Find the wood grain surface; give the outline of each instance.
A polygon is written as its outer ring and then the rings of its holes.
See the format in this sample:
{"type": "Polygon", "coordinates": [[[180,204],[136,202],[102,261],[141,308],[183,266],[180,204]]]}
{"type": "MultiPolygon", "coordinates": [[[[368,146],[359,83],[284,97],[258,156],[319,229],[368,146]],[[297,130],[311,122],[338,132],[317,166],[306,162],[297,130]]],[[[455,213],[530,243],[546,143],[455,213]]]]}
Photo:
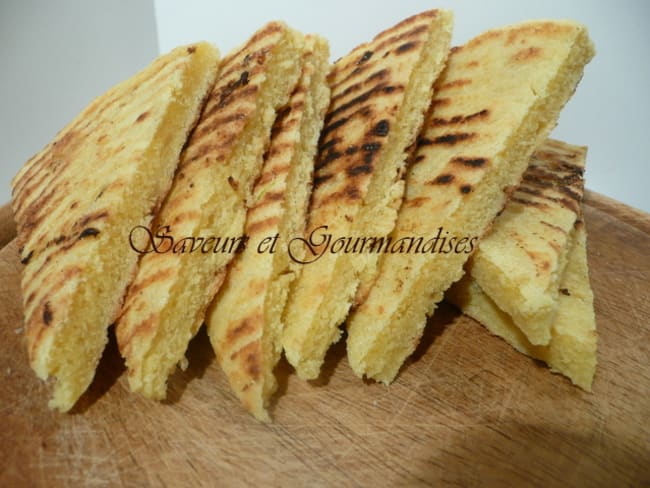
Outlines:
{"type": "Polygon", "coordinates": [[[157,486],[423,486],[445,482],[461,486],[650,486],[650,280],[650,217],[593,193],[587,193],[585,210],[589,241],[589,259],[599,333],[599,363],[592,395],[575,388],[563,377],[550,373],[542,364],[521,355],[468,318],[444,305],[429,323],[425,339],[391,387],[358,380],[348,367],[342,343],[331,350],[322,379],[312,383],[301,382],[284,362],[279,366],[280,392],[274,409],[275,423],[259,424],[239,406],[216,362],[204,332],[190,344],[188,369],[172,377],[169,401],[158,404],[128,393],[123,363],[111,338],[92,386],[71,414],[60,414],[47,410],[48,386],[38,380],[29,368],[22,336],[17,251],[13,242],[0,251],[0,486],[152,485],[157,486]]]}

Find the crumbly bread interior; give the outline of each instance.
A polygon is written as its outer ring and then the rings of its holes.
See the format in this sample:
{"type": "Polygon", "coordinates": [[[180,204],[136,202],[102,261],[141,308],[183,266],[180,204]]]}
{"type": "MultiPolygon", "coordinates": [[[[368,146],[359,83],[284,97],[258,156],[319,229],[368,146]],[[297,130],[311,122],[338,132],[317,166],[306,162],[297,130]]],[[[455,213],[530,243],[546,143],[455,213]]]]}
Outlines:
{"type": "MultiPolygon", "coordinates": [[[[330,80],[332,99],[321,139],[310,209],[308,232],[323,225],[335,238],[361,234],[385,237],[392,229],[404,190],[403,176],[408,149],[414,142],[431,99],[433,82],[444,67],[451,35],[452,15],[445,11],[430,11],[408,19],[379,35],[371,42],[358,47],[335,64],[330,80]]],[[[291,293],[285,314],[283,345],[286,357],[303,380],[317,378],[329,346],[340,338],[339,325],[343,322],[353,302],[360,279],[371,280],[376,262],[373,255],[326,254],[314,262],[304,265],[291,293]]]]}
{"type": "Polygon", "coordinates": [[[490,332],[504,339],[518,351],[547,363],[553,371],[565,375],[576,385],[587,391],[591,390],[597,362],[597,336],[593,302],[593,294],[589,283],[585,225],[579,220],[576,224],[567,259],[567,265],[558,285],[561,292],[558,299],[557,310],[551,332],[551,340],[547,346],[534,346],[508,314],[498,307],[471,276],[467,274],[447,292],[446,297],[455,304],[465,313],[484,325],[490,332]]]}
{"type": "Polygon", "coordinates": [[[261,29],[241,48],[233,52],[222,62],[220,74],[199,122],[186,147],[170,193],[157,218],[157,226],[169,225],[175,238],[219,236],[223,241],[213,244],[217,251],[186,253],[149,253],[141,259],[137,275],[126,297],[124,310],[117,324],[118,344],[127,364],[129,383],[132,390],[154,399],[164,399],[167,380],[178,364],[183,365],[185,349],[203,321],[206,310],[223,281],[227,265],[242,241],[247,204],[253,184],[261,169],[263,154],[269,142],[270,129],[276,117],[276,110],[286,103],[301,73],[301,55],[304,43],[302,35],[274,21],[261,29]]]}
{"type": "Polygon", "coordinates": [[[233,260],[223,285],[206,315],[206,325],[219,362],[237,396],[248,411],[261,421],[270,421],[267,409],[269,399],[278,386],[273,372],[282,352],[280,340],[282,328],[281,316],[288,294],[290,284],[295,276],[295,264],[286,252],[288,240],[303,233],[311,185],[314,159],[325,112],[329,103],[329,89],[326,78],[329,68],[329,48],[326,40],[317,36],[307,36],[306,41],[302,76],[286,107],[280,113],[274,124],[271,142],[262,171],[253,191],[253,197],[246,219],[246,232],[252,244],[233,260]]]}
{"type": "MultiPolygon", "coordinates": [[[[406,195],[398,216],[394,237],[431,236],[440,228],[459,239],[481,236],[505,204],[507,191],[519,183],[533,151],[547,136],[557,119],[560,110],[573,92],[582,75],[584,65],[593,57],[593,47],[583,26],[569,21],[533,21],[488,32],[453,50],[444,73],[438,81],[431,115],[419,140],[414,160],[408,171],[406,195]]],[[[355,373],[388,383],[394,379],[404,361],[413,351],[419,342],[426,320],[451,284],[462,277],[463,267],[471,252],[466,241],[462,252],[385,254],[380,263],[380,272],[366,300],[348,319],[348,359],[355,373]]]]}
{"type": "Polygon", "coordinates": [[[559,281],[564,271],[572,231],[579,215],[584,185],[583,175],[585,162],[586,148],[573,146],[549,139],[534,154],[519,186],[502,212],[495,220],[488,235],[483,237],[477,250],[469,261],[466,269],[497,305],[509,315],[533,344],[544,345],[551,341],[551,328],[557,312],[559,281]]]}
{"type": "Polygon", "coordinates": [[[199,114],[204,99],[214,81],[218,52],[206,42],[177,49],[159,58],[137,75],[121,83],[96,100],[20,171],[13,183],[15,217],[18,222],[23,260],[26,264],[22,282],[28,342],[31,365],[40,378],[56,377],[51,407],[68,411],[90,384],[107,340],[107,329],[114,320],[137,263],[137,254],[130,249],[127,240],[132,227],[149,224],[153,213],[169,189],[182,147],[199,114]],[[36,191],[36,184],[49,190],[43,193],[36,191]]]}

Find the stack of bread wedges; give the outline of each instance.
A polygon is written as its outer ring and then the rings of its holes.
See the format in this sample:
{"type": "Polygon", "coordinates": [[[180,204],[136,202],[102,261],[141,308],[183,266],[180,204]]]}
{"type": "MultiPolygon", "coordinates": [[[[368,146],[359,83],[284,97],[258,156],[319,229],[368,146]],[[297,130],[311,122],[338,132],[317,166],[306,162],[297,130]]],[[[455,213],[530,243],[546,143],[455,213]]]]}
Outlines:
{"type": "Polygon", "coordinates": [[[270,421],[269,404],[278,385],[273,372],[283,354],[301,379],[317,379],[330,346],[346,335],[348,362],[356,375],[391,384],[418,344],[428,319],[444,297],[524,354],[540,359],[588,391],[595,375],[597,338],[581,208],[586,148],[547,139],[595,52],[585,27],[573,21],[529,21],[485,32],[462,46],[451,47],[453,13],[434,9],[405,19],[331,64],[327,39],[315,34],[303,35],[281,22],[269,22],[221,60],[216,48],[205,42],[179,47],[94,101],[21,169],[12,182],[12,202],[23,269],[22,289],[29,362],[40,379],[55,378],[51,407],[68,412],[91,383],[110,331],[114,330],[132,390],[154,400],[165,399],[170,374],[187,365],[188,342],[204,324],[219,364],[242,405],[260,421],[270,421]]]}

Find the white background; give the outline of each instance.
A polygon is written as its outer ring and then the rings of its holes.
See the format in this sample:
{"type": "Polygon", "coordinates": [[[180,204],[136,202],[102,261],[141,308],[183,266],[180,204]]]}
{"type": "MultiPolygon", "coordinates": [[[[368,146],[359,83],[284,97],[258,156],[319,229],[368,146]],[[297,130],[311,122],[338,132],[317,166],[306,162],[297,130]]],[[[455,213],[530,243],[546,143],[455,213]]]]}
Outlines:
{"type": "Polygon", "coordinates": [[[29,157],[40,150],[64,126],[94,98],[147,65],[158,54],[153,2],[138,0],[91,1],[77,0],[0,0],[0,205],[10,200],[10,180],[29,157]]]}
{"type": "Polygon", "coordinates": [[[434,7],[451,8],[455,13],[454,44],[460,44],[487,29],[532,18],[571,18],[587,25],[597,48],[596,58],[587,66],[584,78],[573,98],[565,108],[552,136],[575,144],[588,145],[587,187],[650,212],[650,166],[648,162],[650,151],[650,49],[650,1],[495,1],[345,0],[305,1],[291,0],[269,1],[190,1],[155,0],[139,2],[92,3],[94,8],[70,8],[68,2],[42,2],[39,15],[49,20],[34,21],[37,16],[16,16],[18,1],[10,10],[4,2],[0,8],[0,60],[2,64],[1,160],[0,202],[9,199],[8,181],[28,156],[38,150],[94,95],[136,70],[152,57],[156,42],[152,16],[155,12],[158,51],[165,52],[177,45],[203,39],[214,42],[223,53],[238,45],[266,21],[280,19],[305,32],[317,32],[329,38],[333,60],[387,27],[414,13],[434,7]],[[56,17],[65,7],[73,20],[56,17]],[[74,61],[72,53],[85,56],[83,61],[74,61]]]}

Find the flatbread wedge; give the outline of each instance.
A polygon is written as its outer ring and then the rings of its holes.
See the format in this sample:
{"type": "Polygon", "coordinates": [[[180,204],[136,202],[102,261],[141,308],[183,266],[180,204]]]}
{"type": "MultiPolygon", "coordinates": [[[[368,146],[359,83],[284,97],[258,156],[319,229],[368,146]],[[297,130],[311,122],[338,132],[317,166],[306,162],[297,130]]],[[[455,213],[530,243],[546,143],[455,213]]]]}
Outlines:
{"type": "Polygon", "coordinates": [[[406,252],[383,255],[378,276],[367,298],[348,320],[348,358],[354,372],[388,384],[394,379],[405,359],[413,352],[421,337],[427,315],[431,314],[447,289],[463,275],[463,266],[476,246],[476,239],[483,235],[506,201],[507,194],[518,185],[534,149],[545,139],[556,122],[561,109],[572,94],[594,52],[585,27],[572,21],[532,21],[486,32],[459,48],[453,49],[445,71],[436,84],[433,109],[420,138],[413,162],[408,171],[406,194],[393,235],[394,239],[414,242],[406,252]],[[420,237],[423,245],[416,245],[420,237]]]}
{"type": "Polygon", "coordinates": [[[165,399],[167,379],[179,363],[183,366],[187,345],[204,320],[206,310],[224,279],[227,264],[246,243],[243,234],[247,203],[255,180],[261,170],[263,154],[269,142],[270,131],[278,109],[286,104],[301,73],[301,58],[304,41],[301,35],[280,22],[271,22],[258,31],[240,48],[229,54],[221,64],[221,71],[196,128],[187,143],[170,193],[156,218],[152,235],[168,235],[173,240],[161,239],[157,249],[152,248],[141,259],[136,277],[129,289],[116,330],[119,348],[127,363],[129,384],[132,390],[154,399],[165,399]]]}
{"type": "Polygon", "coordinates": [[[287,105],[275,121],[271,142],[261,175],[254,188],[252,201],[247,214],[245,232],[251,245],[233,259],[224,283],[205,317],[208,332],[219,362],[229,381],[232,388],[248,411],[261,421],[270,421],[267,409],[269,399],[278,386],[273,371],[281,355],[282,315],[291,283],[295,276],[298,265],[286,252],[288,240],[303,233],[311,186],[315,154],[325,112],[329,104],[330,94],[326,79],[329,69],[329,48],[326,40],[317,36],[306,36],[302,76],[287,105]]]}
{"type": "Polygon", "coordinates": [[[56,377],[51,407],[68,412],[90,384],[107,340],[107,330],[118,314],[126,288],[135,272],[138,256],[129,248],[128,235],[134,226],[148,226],[170,187],[183,145],[200,112],[204,100],[216,76],[218,52],[206,42],[174,49],[138,73],[97,98],[21,169],[12,182],[14,216],[17,223],[21,260],[25,265],[22,280],[26,333],[30,364],[41,379],[56,377]]]}
{"type": "Polygon", "coordinates": [[[568,145],[557,141],[548,140],[535,152],[519,186],[488,234],[483,239],[465,268],[477,283],[500,308],[510,316],[532,344],[547,345],[552,337],[551,330],[557,310],[559,283],[563,273],[572,232],[579,215],[584,186],[583,177],[586,148],[568,145]]]}
{"type": "Polygon", "coordinates": [[[586,247],[586,231],[583,221],[577,220],[567,256],[567,264],[559,283],[559,296],[549,344],[544,346],[536,346],[530,343],[526,336],[507,313],[500,309],[468,273],[448,291],[445,297],[458,306],[462,311],[482,324],[492,333],[504,339],[521,353],[546,362],[553,371],[565,375],[576,385],[587,391],[591,391],[597,363],[597,335],[592,292],[589,281],[586,247]]]}
{"type": "Polygon", "coordinates": [[[332,97],[321,136],[309,213],[306,242],[316,243],[313,250],[298,242],[290,247],[291,254],[305,253],[304,265],[292,289],[284,316],[283,346],[286,357],[303,380],[317,377],[329,346],[340,338],[339,325],[345,320],[362,276],[373,273],[376,257],[370,253],[353,255],[326,253],[316,259],[312,258],[324,248],[317,244],[324,232],[336,238],[357,235],[384,236],[391,232],[403,194],[405,163],[409,149],[415,141],[431,99],[433,82],[444,67],[451,35],[452,15],[448,11],[434,10],[416,15],[377,35],[371,42],[361,45],[335,63],[329,79],[332,97]]]}

